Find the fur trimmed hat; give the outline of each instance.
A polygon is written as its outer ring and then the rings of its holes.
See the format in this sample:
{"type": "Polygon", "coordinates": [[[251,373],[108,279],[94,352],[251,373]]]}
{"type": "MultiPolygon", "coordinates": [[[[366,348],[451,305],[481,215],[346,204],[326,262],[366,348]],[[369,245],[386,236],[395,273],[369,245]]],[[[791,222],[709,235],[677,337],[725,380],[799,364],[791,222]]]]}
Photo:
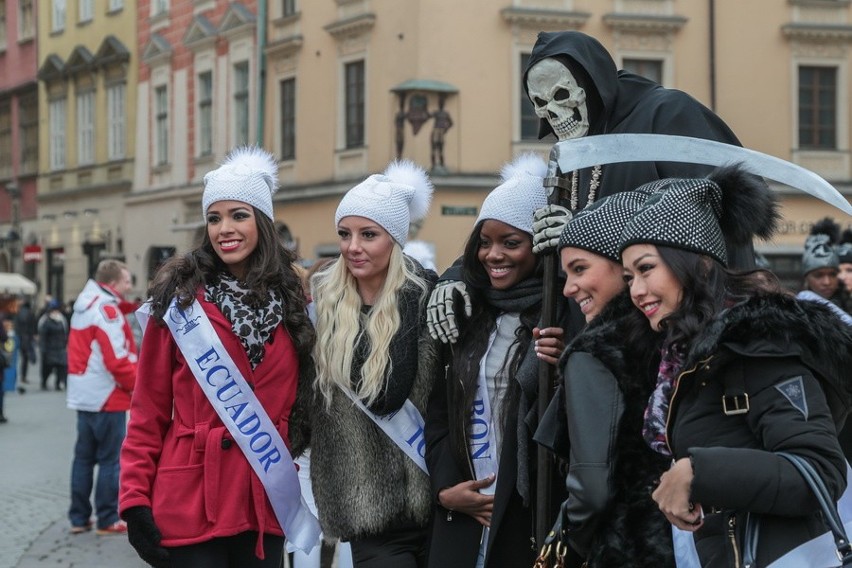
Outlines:
{"type": "Polygon", "coordinates": [[[504,165],[501,171],[501,184],[487,195],[481,207],[476,224],[488,219],[500,221],[532,235],[532,228],[535,211],[547,205],[547,195],[542,183],[547,173],[547,164],[538,155],[531,153],[520,154],[515,160],[504,165]]]}
{"type": "Polygon", "coordinates": [[[812,271],[823,268],[833,268],[838,269],[840,263],[839,252],[834,246],[840,239],[840,226],[830,218],[826,217],[814,224],[805,242],[802,260],[802,275],[805,276],[812,271]]]}
{"type": "Polygon", "coordinates": [[[278,189],[277,174],[277,163],[272,154],[256,146],[242,146],[232,150],[218,168],[207,173],[203,179],[204,189],[202,199],[202,213],[205,218],[211,204],[220,201],[230,200],[242,202],[251,205],[273,220],[272,194],[278,189]]]}
{"type": "Polygon", "coordinates": [[[727,261],[726,239],[729,244],[746,245],[756,236],[767,240],[775,231],[779,218],[777,197],[765,183],[739,166],[725,166],[715,170],[706,178],[661,180],[651,183],[659,191],[650,196],[623,230],[620,246],[620,252],[632,244],[651,244],[672,247],[710,256],[726,266],[727,261]]]}
{"type": "Polygon", "coordinates": [[[636,190],[619,192],[594,202],[577,213],[565,226],[561,234],[558,248],[560,252],[565,247],[579,248],[607,258],[620,264],[619,246],[622,232],[625,226],[653,192],[653,185],[662,185],[659,181],[642,186],[636,190]]]}
{"type": "Polygon", "coordinates": [[[382,174],[374,174],[348,191],[341,200],[335,215],[335,226],[346,216],[360,216],[371,220],[382,226],[403,248],[407,241],[410,224],[424,218],[428,212],[433,192],[433,186],[424,169],[407,160],[392,162],[382,174]]]}

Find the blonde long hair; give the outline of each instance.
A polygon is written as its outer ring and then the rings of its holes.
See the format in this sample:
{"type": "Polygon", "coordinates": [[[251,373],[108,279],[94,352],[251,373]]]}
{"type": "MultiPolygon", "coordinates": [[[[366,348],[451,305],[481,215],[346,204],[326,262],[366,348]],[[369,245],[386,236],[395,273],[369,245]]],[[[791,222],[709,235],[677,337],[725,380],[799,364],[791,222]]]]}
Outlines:
{"type": "Polygon", "coordinates": [[[317,336],[314,352],[317,374],[315,386],[325,398],[326,408],[330,408],[333,392],[337,386],[352,390],[350,376],[355,348],[364,333],[369,341],[370,349],[360,371],[360,382],[355,393],[366,406],[372,404],[385,389],[392,367],[389,356],[390,343],[400,328],[397,293],[408,282],[420,289],[420,301],[424,303],[428,284],[418,273],[413,260],[404,255],[398,243],[394,243],[390,258],[387,277],[363,328],[360,324],[362,302],[357,289],[357,282],[346,266],[342,256],[311,278],[311,292],[315,303],[317,318],[316,324],[317,336]]]}

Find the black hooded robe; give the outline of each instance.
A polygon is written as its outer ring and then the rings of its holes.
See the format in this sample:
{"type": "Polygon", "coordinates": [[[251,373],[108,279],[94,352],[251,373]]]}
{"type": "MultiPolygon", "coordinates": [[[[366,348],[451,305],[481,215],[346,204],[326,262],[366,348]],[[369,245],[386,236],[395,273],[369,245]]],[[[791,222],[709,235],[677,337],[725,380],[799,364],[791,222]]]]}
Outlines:
{"type": "MultiPolygon", "coordinates": [[[[590,135],[626,133],[679,135],[707,139],[739,146],[740,142],[730,128],[716,114],[689,95],[679,90],[666,88],[646,78],[624,70],[618,70],[609,52],[594,38],[580,31],[540,32],[523,75],[524,90],[529,71],[535,64],[546,58],[561,60],[568,58],[584,70],[596,93],[587,92],[587,97],[599,96],[599,108],[598,115],[590,118],[590,135]]],[[[633,189],[643,184],[664,178],[693,178],[706,177],[712,170],[712,166],[671,162],[628,162],[603,165],[597,198],[633,189]]],[[[750,268],[754,266],[752,246],[733,248],[728,246],[729,266],[737,268],[750,268]]],[[[591,167],[579,172],[579,208],[585,207],[591,178],[591,167]]],[[[553,132],[548,121],[541,119],[539,138],[553,132]]]]}

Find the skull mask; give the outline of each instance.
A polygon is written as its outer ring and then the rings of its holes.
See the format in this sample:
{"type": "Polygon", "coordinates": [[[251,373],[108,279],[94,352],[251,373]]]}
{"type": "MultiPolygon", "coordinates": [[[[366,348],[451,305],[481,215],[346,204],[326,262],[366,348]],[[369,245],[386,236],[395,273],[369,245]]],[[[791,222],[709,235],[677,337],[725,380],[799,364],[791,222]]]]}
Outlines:
{"type": "Polygon", "coordinates": [[[586,94],[568,68],[556,59],[545,58],[534,65],[527,74],[527,82],[528,94],[534,105],[537,116],[548,121],[557,138],[562,141],[585,136],[589,130],[589,114],[586,102],[586,94]]]}

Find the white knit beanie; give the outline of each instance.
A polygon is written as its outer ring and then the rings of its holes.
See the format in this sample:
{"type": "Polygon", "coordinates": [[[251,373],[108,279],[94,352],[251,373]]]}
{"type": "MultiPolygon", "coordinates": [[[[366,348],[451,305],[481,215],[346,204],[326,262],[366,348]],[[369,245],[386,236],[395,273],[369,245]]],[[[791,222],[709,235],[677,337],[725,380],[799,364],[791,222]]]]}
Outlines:
{"type": "Polygon", "coordinates": [[[203,179],[204,187],[202,202],[202,211],[204,218],[211,204],[220,201],[230,200],[242,202],[253,206],[273,220],[272,194],[277,190],[277,163],[272,154],[256,146],[244,146],[233,149],[218,168],[206,174],[203,179]]]}
{"type": "Polygon", "coordinates": [[[406,245],[410,224],[424,218],[428,211],[433,191],[433,187],[424,169],[407,160],[392,162],[382,174],[374,174],[348,191],[341,200],[335,215],[335,227],[343,217],[358,216],[372,220],[384,228],[401,247],[406,245]]]}
{"type": "Polygon", "coordinates": [[[504,165],[501,171],[501,185],[491,191],[485,199],[476,222],[491,219],[503,222],[527,233],[533,234],[532,224],[535,211],[547,205],[547,195],[543,185],[543,180],[547,173],[547,164],[536,154],[526,153],[520,155],[513,161],[504,165]]]}

